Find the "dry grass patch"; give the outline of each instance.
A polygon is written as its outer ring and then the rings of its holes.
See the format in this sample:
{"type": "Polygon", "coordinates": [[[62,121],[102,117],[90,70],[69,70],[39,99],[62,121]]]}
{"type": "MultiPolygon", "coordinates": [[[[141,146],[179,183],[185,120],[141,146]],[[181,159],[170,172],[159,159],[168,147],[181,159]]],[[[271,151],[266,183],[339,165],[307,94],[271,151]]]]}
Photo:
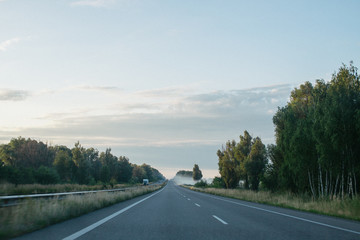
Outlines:
{"type": "Polygon", "coordinates": [[[360,221],[360,198],[348,199],[341,200],[337,199],[333,200],[324,199],[314,200],[310,197],[305,195],[299,196],[288,193],[273,193],[266,191],[259,191],[257,192],[249,190],[239,189],[229,189],[207,188],[200,188],[190,187],[190,189],[201,192],[243,200],[247,201],[267,204],[277,206],[300,210],[322,214],[339,217],[360,221]]]}
{"type": "Polygon", "coordinates": [[[71,195],[61,200],[55,199],[45,199],[25,200],[22,204],[12,207],[0,208],[0,239],[5,239],[13,237],[45,227],[55,223],[79,216],[92,211],[126,200],[158,190],[162,186],[146,186],[129,189],[123,192],[104,192],[82,195],[71,195]]]}

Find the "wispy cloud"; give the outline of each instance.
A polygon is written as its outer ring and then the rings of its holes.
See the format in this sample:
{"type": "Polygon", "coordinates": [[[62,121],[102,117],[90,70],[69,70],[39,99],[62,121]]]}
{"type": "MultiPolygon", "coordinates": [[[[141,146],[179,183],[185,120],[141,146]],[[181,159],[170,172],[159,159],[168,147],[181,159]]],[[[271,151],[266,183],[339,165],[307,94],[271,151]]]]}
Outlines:
{"type": "Polygon", "coordinates": [[[28,91],[18,90],[4,89],[0,89],[0,101],[22,101],[26,99],[30,94],[28,91]]]}
{"type": "Polygon", "coordinates": [[[81,0],[79,1],[75,1],[70,4],[73,6],[82,6],[99,7],[105,7],[110,5],[116,2],[114,1],[116,0],[81,0]]]}
{"type": "Polygon", "coordinates": [[[20,38],[14,38],[1,42],[0,43],[0,51],[5,51],[12,45],[20,41],[20,38]]]}
{"type": "MultiPolygon", "coordinates": [[[[38,120],[51,121],[52,125],[41,129],[29,129],[29,133],[33,131],[50,136],[67,136],[71,138],[76,138],[76,136],[101,137],[114,139],[119,137],[133,140],[126,143],[120,140],[116,143],[122,145],[137,145],[146,146],[179,145],[188,144],[199,145],[225,141],[224,138],[231,138],[234,133],[241,134],[244,129],[261,135],[270,140],[273,136],[273,130],[272,117],[278,106],[285,105],[291,88],[288,84],[268,87],[228,91],[219,91],[199,94],[183,92],[187,89],[148,90],[143,95],[138,92],[125,95],[119,93],[120,99],[116,96],[110,100],[114,103],[108,105],[106,111],[99,111],[93,106],[81,105],[83,108],[68,108],[68,112],[52,112],[38,116],[38,120]]],[[[3,91],[0,95],[0,99],[22,100],[27,96],[27,92],[11,91],[3,91]]],[[[82,87],[81,90],[112,91],[118,88],[108,87],[82,87]]],[[[104,104],[96,106],[103,110],[104,104]]],[[[115,143],[111,141],[110,145],[115,143]]]]}
{"type": "Polygon", "coordinates": [[[121,90],[117,87],[111,86],[95,86],[87,85],[84,85],[80,86],[76,86],[72,88],[86,91],[95,91],[110,92],[119,91],[121,90]]]}

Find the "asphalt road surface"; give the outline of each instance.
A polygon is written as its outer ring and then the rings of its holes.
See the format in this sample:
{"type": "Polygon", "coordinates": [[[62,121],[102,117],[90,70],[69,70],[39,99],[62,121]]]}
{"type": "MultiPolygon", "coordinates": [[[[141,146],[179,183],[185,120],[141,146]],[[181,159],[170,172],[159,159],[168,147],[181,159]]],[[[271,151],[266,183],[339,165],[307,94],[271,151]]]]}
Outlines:
{"type": "Polygon", "coordinates": [[[171,181],[162,190],[111,206],[82,216],[23,236],[17,239],[167,239],[238,239],[314,239],[318,240],[325,239],[360,239],[360,223],[342,219],[275,207],[215,196],[191,191],[178,186],[171,181]]]}

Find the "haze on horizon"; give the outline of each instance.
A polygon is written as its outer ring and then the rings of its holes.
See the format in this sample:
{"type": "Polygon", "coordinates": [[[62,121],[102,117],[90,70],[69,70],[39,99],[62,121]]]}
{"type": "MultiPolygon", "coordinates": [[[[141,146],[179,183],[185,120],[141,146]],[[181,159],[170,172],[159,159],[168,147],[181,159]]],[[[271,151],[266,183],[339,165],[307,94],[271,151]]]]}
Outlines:
{"type": "Polygon", "coordinates": [[[274,130],[272,118],[278,107],[286,104],[293,88],[306,81],[313,82],[317,79],[330,80],[331,76],[342,63],[348,64],[351,59],[356,67],[360,65],[360,39],[358,10],[360,6],[358,1],[215,1],[73,0],[36,1],[16,0],[0,0],[0,109],[2,113],[0,121],[0,143],[6,143],[19,136],[36,139],[55,145],[65,145],[71,148],[77,140],[85,147],[95,147],[101,152],[110,147],[115,156],[128,156],[130,161],[137,164],[146,163],[160,170],[166,177],[171,178],[179,170],[190,170],[196,162],[206,178],[218,175],[216,151],[228,140],[237,139],[247,129],[252,136],[258,136],[267,144],[274,143],[274,130]]]}

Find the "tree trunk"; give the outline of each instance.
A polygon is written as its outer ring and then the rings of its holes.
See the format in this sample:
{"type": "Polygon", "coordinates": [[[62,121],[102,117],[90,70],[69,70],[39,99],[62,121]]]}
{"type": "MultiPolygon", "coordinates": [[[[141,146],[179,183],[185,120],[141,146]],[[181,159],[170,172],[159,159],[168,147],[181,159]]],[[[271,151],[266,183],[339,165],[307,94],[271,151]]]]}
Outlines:
{"type": "MultiPolygon", "coordinates": [[[[322,176],[321,166],[319,163],[319,177],[320,187],[322,199],[324,196],[324,189],[323,185],[322,176]]],[[[319,190],[319,194],[320,196],[320,192],[319,190]]]]}
{"type": "Polygon", "coordinates": [[[315,194],[312,182],[311,179],[310,172],[308,169],[308,175],[310,188],[312,193],[313,199],[314,201],[315,199],[315,194]]]}
{"type": "Polygon", "coordinates": [[[327,198],[328,194],[328,172],[326,169],[326,177],[325,181],[326,179],[325,188],[325,195],[327,198]]]}
{"type": "Polygon", "coordinates": [[[342,172],[341,187],[341,197],[343,200],[344,196],[344,159],[342,162],[342,172]]]}
{"type": "Polygon", "coordinates": [[[336,198],[337,189],[339,177],[339,175],[337,175],[336,182],[334,190],[334,195],[332,195],[336,198]]]}
{"type": "Polygon", "coordinates": [[[353,173],[354,175],[354,191],[355,189],[354,193],[355,191],[355,196],[357,196],[357,184],[356,179],[355,172],[353,173]]]}
{"type": "Polygon", "coordinates": [[[332,189],[332,173],[330,170],[329,184],[329,193],[328,194],[330,199],[332,196],[332,192],[333,194],[332,189]]]}

